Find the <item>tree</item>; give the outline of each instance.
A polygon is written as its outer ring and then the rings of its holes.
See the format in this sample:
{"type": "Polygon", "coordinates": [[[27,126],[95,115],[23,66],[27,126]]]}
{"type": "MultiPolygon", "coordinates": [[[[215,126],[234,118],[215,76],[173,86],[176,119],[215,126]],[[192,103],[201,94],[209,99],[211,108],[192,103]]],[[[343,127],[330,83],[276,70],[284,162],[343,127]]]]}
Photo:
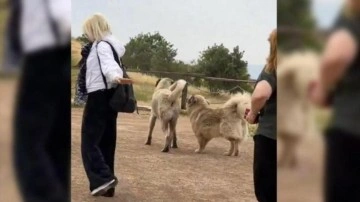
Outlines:
{"type": "Polygon", "coordinates": [[[165,38],[158,33],[151,34],[150,32],[146,34],[140,34],[133,38],[131,38],[129,43],[127,43],[125,47],[126,49],[125,55],[123,56],[123,60],[126,65],[130,68],[134,68],[142,70],[168,70],[170,69],[175,57],[177,54],[177,50],[173,48],[173,44],[165,40],[165,38]]]}
{"type": "Polygon", "coordinates": [[[279,48],[283,50],[287,50],[297,48],[312,47],[318,48],[320,45],[314,33],[316,26],[316,21],[312,13],[311,8],[311,0],[299,0],[295,1],[283,0],[278,0],[278,28],[289,28],[293,31],[279,32],[278,36],[278,40],[279,48]]]}
{"type": "MultiPolygon", "coordinates": [[[[209,47],[204,51],[201,54],[200,58],[198,62],[199,67],[199,71],[207,76],[212,77],[217,77],[238,79],[249,80],[250,76],[247,71],[248,62],[243,60],[244,51],[240,51],[238,46],[235,47],[231,53],[223,44],[219,45],[216,44],[211,47],[209,47]]],[[[216,92],[220,90],[229,90],[234,88],[234,83],[232,83],[221,81],[206,81],[205,84],[212,92],[216,92]]],[[[238,86],[247,91],[251,91],[251,87],[248,84],[244,83],[238,83],[238,86]]],[[[240,89],[233,89],[232,92],[242,91],[240,89]]]]}
{"type": "Polygon", "coordinates": [[[86,44],[90,42],[88,38],[85,34],[82,34],[82,35],[76,38],[76,40],[80,42],[82,45],[86,44]]]}

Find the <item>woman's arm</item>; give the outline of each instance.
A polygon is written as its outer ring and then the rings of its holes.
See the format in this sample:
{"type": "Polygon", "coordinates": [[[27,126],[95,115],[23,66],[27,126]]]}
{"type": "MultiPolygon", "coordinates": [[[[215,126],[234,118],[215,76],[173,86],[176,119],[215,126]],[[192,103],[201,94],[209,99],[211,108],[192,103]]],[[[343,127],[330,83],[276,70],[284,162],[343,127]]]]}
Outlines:
{"type": "Polygon", "coordinates": [[[264,107],[267,101],[270,97],[273,91],[271,86],[269,82],[265,80],[261,80],[263,81],[258,82],[256,86],[252,95],[251,102],[251,109],[247,116],[246,115],[246,119],[250,124],[254,124],[258,115],[259,111],[264,107]]]}
{"type": "Polygon", "coordinates": [[[263,80],[258,83],[257,84],[252,95],[251,104],[251,112],[254,114],[258,114],[263,107],[265,106],[266,102],[270,97],[272,93],[272,88],[270,84],[265,80],[263,80]]]}
{"type": "Polygon", "coordinates": [[[119,79],[123,78],[123,72],[122,70],[115,60],[113,54],[112,50],[109,44],[108,44],[104,42],[103,43],[99,43],[97,46],[97,52],[99,56],[103,73],[107,80],[113,82],[118,83],[119,79]]]}
{"type": "Polygon", "coordinates": [[[328,91],[331,87],[335,85],[343,76],[345,71],[351,64],[354,60],[356,56],[358,49],[355,38],[346,30],[339,30],[332,35],[327,43],[323,57],[321,69],[320,73],[321,83],[325,88],[324,90],[328,91]]]}
{"type": "Polygon", "coordinates": [[[353,35],[349,31],[342,29],[332,34],[329,39],[326,45],[323,55],[322,62],[320,70],[320,77],[318,85],[316,86],[311,95],[312,99],[315,104],[322,105],[326,105],[328,95],[334,87],[343,76],[346,70],[351,64],[355,58],[358,50],[358,45],[353,35]]]}

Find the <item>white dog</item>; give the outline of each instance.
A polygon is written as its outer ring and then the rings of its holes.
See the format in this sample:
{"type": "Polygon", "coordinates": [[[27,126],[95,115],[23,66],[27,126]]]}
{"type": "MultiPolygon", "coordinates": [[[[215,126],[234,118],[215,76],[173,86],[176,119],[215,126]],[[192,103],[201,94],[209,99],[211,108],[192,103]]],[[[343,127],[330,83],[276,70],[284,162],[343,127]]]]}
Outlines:
{"type": "Polygon", "coordinates": [[[175,82],[171,79],[167,78],[163,78],[158,80],[156,84],[156,88],[152,98],[151,107],[152,105],[150,120],[148,137],[147,140],[146,145],[151,145],[152,135],[156,120],[158,117],[160,120],[162,125],[162,129],[166,136],[165,146],[161,152],[168,152],[172,141],[172,148],[177,148],[176,126],[180,111],[179,99],[186,84],[186,80],[179,80],[175,82]]]}

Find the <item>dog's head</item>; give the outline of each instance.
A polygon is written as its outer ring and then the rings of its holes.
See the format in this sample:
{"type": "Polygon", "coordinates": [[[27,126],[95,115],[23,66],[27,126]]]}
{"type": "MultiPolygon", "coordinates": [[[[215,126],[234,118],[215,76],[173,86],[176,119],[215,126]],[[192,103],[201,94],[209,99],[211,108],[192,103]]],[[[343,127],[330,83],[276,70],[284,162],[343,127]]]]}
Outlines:
{"type": "Polygon", "coordinates": [[[204,98],[203,96],[199,95],[194,95],[190,96],[187,100],[188,109],[189,108],[196,106],[206,106],[210,105],[209,101],[204,98]]]}
{"type": "Polygon", "coordinates": [[[159,89],[167,88],[171,86],[174,82],[175,81],[169,78],[159,78],[156,82],[155,87],[159,89]]]}
{"type": "Polygon", "coordinates": [[[319,80],[320,56],[316,53],[308,51],[304,51],[302,52],[295,52],[289,55],[285,55],[279,64],[277,75],[277,81],[279,89],[279,93],[285,97],[289,97],[299,99],[305,99],[308,94],[316,81],[319,80]]]}

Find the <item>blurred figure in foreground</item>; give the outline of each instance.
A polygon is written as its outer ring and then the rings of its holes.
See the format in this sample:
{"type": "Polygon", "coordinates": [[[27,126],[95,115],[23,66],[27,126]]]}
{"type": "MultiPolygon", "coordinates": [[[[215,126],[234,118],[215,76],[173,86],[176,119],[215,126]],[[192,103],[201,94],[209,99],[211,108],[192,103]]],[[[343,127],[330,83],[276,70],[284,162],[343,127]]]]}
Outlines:
{"type": "Polygon", "coordinates": [[[356,0],[347,0],[346,4],[331,33],[324,51],[322,65],[320,72],[320,80],[311,92],[312,101],[321,106],[325,106],[332,105],[334,111],[331,123],[326,133],[326,173],[325,196],[327,202],[350,201],[360,201],[360,101],[360,55],[359,51],[360,33],[360,1],[356,0]]]}
{"type": "Polygon", "coordinates": [[[278,105],[277,128],[277,134],[282,147],[279,151],[278,164],[279,168],[289,168],[296,169],[299,165],[299,148],[306,137],[306,136],[318,134],[315,128],[314,108],[307,95],[309,86],[313,80],[318,80],[319,62],[319,56],[310,50],[304,50],[302,51],[297,51],[282,57],[278,65],[279,69],[277,72],[278,98],[277,105],[278,105]]]}
{"type": "Polygon", "coordinates": [[[70,201],[70,143],[71,139],[70,122],[70,33],[71,29],[70,25],[71,13],[70,0],[61,1],[39,0],[13,0],[11,4],[11,14],[8,28],[6,60],[12,60],[4,63],[22,67],[22,75],[19,86],[15,112],[14,129],[14,161],[16,174],[20,191],[25,202],[63,202],[70,201]]]}

